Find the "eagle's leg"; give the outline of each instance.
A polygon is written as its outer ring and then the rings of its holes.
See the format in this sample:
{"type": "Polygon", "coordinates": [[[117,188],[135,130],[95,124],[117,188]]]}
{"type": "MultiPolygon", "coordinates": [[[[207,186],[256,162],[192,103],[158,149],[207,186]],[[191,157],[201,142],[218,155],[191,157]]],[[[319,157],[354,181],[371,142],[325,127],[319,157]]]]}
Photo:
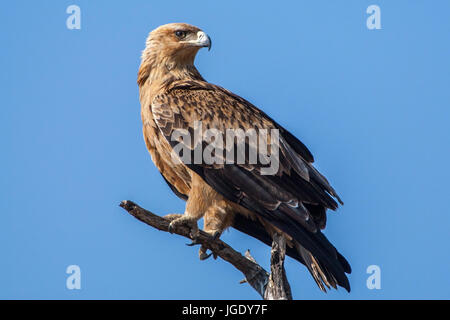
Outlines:
{"type": "Polygon", "coordinates": [[[172,221],[169,225],[169,232],[171,232],[179,225],[188,225],[191,229],[191,236],[194,241],[199,232],[198,229],[197,221],[203,217],[208,208],[211,203],[211,196],[215,193],[212,188],[207,185],[202,179],[201,177],[194,173],[193,172],[191,183],[191,188],[188,199],[186,204],[185,213],[179,216],[175,216],[172,221]]]}
{"type": "Polygon", "coordinates": [[[204,216],[204,226],[203,230],[209,234],[210,234],[213,240],[218,239],[224,230],[230,226],[231,226],[233,219],[233,213],[231,208],[230,208],[225,200],[214,201],[214,204],[207,209],[204,216]]]}
{"type": "MultiPolygon", "coordinates": [[[[232,225],[232,219],[233,215],[231,209],[227,204],[225,200],[214,201],[214,205],[209,207],[206,212],[204,216],[204,226],[203,230],[208,233],[211,237],[211,242],[219,238],[225,229],[232,225]]],[[[210,257],[212,255],[206,253],[207,249],[202,245],[199,250],[199,256],[200,260],[204,260],[210,257]]],[[[216,256],[213,257],[216,258],[216,256]]]]}

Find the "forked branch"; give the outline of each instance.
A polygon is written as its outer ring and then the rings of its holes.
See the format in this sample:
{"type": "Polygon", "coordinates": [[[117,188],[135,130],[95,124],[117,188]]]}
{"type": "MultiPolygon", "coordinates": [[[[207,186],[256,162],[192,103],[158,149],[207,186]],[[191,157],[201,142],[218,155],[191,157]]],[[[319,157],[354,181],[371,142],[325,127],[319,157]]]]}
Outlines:
{"type": "MultiPolygon", "coordinates": [[[[219,239],[212,240],[210,235],[201,230],[194,240],[191,237],[191,231],[189,227],[180,225],[173,232],[190,239],[210,250],[215,257],[218,256],[229,263],[242,272],[245,277],[245,282],[247,282],[266,300],[281,300],[292,299],[290,287],[285,272],[284,265],[286,241],[283,237],[277,234],[274,235],[271,253],[271,272],[270,274],[255,261],[248,251],[243,255],[221,240],[219,239]]],[[[121,202],[120,206],[137,219],[159,230],[168,232],[170,221],[149,211],[142,208],[131,201],[127,200],[121,202]]]]}

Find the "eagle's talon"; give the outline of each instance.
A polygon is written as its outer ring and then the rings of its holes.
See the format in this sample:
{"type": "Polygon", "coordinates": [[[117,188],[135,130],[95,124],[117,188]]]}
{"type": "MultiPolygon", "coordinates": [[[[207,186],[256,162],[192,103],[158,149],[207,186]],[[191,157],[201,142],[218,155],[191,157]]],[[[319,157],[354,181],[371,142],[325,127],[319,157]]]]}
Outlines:
{"type": "Polygon", "coordinates": [[[210,254],[208,254],[206,253],[208,249],[204,246],[202,245],[199,250],[199,257],[201,261],[208,259],[213,253],[212,251],[210,254]]]}
{"type": "Polygon", "coordinates": [[[220,231],[216,231],[212,233],[211,233],[207,231],[206,231],[208,239],[208,241],[213,242],[219,239],[222,233],[220,231]]]}
{"type": "Polygon", "coordinates": [[[198,236],[199,234],[199,230],[197,224],[197,220],[193,218],[188,216],[175,214],[168,215],[164,217],[167,219],[171,221],[168,227],[168,232],[173,233],[175,233],[174,232],[178,226],[183,225],[189,228],[190,230],[190,234],[191,239],[195,240],[198,236]]]}
{"type": "Polygon", "coordinates": [[[212,241],[215,241],[220,238],[221,234],[221,232],[219,231],[217,231],[213,233],[212,237],[212,241]]]}
{"type": "Polygon", "coordinates": [[[173,221],[177,219],[182,217],[184,215],[180,214],[168,214],[163,217],[163,218],[168,220],[172,222],[173,221]]]}
{"type": "Polygon", "coordinates": [[[190,243],[185,244],[188,246],[193,246],[201,244],[202,243],[197,241],[199,240],[195,239],[190,243]]]}
{"type": "Polygon", "coordinates": [[[217,257],[217,254],[214,252],[212,250],[210,254],[208,254],[206,253],[208,249],[204,246],[202,245],[199,250],[199,257],[202,261],[207,259],[212,256],[216,261],[217,257]]]}
{"type": "Polygon", "coordinates": [[[201,261],[207,260],[212,254],[213,256],[213,253],[207,254],[203,252],[204,253],[199,253],[199,257],[201,261]]]}
{"type": "Polygon", "coordinates": [[[181,214],[168,214],[164,216],[164,218],[170,221],[171,221],[168,227],[168,232],[172,234],[174,233],[175,229],[175,224],[174,226],[173,222],[183,217],[183,215],[181,214]]]}

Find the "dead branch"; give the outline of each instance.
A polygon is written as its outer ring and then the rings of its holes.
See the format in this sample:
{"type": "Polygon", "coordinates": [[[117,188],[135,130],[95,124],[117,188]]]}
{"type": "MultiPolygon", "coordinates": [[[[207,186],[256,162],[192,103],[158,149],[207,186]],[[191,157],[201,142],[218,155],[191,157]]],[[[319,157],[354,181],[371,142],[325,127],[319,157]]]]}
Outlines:
{"type": "Polygon", "coordinates": [[[273,239],[271,253],[271,273],[269,277],[269,281],[265,292],[264,299],[267,300],[292,300],[292,295],[289,283],[288,282],[284,267],[284,263],[286,250],[286,239],[281,235],[277,233],[273,235],[273,239]]]}
{"type": "MultiPolygon", "coordinates": [[[[173,232],[177,234],[193,240],[211,251],[215,257],[218,256],[232,265],[244,274],[245,278],[242,282],[247,282],[266,300],[281,300],[292,299],[290,287],[286,276],[284,266],[286,240],[278,234],[274,235],[271,253],[271,275],[255,261],[247,250],[245,257],[220,239],[212,240],[210,235],[201,230],[194,240],[191,237],[191,229],[187,226],[179,226],[173,232]]],[[[159,230],[168,232],[170,221],[149,211],[142,208],[131,201],[127,200],[121,202],[120,206],[137,219],[159,230]]]]}

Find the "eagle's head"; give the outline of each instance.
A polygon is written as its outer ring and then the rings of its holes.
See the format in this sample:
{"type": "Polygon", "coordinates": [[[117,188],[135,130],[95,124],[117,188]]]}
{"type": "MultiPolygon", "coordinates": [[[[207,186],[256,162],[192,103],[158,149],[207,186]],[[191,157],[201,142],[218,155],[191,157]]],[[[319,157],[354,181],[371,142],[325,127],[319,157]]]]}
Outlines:
{"type": "Polygon", "coordinates": [[[150,33],[146,41],[146,46],[143,52],[137,81],[140,87],[149,80],[150,82],[163,83],[168,79],[179,79],[188,78],[203,79],[194,66],[195,57],[199,49],[203,47],[211,48],[211,40],[209,36],[197,27],[183,23],[172,23],[158,27],[150,33]]]}
{"type": "Polygon", "coordinates": [[[172,23],[163,25],[150,32],[146,42],[146,47],[143,53],[143,60],[149,55],[154,54],[164,57],[170,57],[174,62],[185,63],[193,63],[196,54],[200,48],[204,47],[211,48],[211,39],[207,34],[195,26],[184,23],[172,23]]]}

